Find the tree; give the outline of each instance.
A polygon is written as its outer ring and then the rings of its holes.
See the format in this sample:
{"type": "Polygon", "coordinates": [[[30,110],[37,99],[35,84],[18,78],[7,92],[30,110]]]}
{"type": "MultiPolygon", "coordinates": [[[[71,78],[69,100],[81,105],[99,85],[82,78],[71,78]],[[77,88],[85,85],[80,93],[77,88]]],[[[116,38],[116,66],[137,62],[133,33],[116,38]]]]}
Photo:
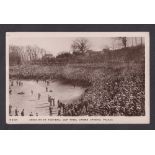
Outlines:
{"type": "Polygon", "coordinates": [[[122,37],[122,42],[125,49],[127,46],[127,38],[126,37],[122,37]]]}
{"type": "Polygon", "coordinates": [[[103,52],[107,52],[111,50],[110,49],[108,45],[104,45],[106,46],[102,49],[103,52]]]}
{"type": "Polygon", "coordinates": [[[72,54],[68,52],[63,52],[59,54],[55,57],[58,58],[71,58],[72,56],[72,54]]]}
{"type": "Polygon", "coordinates": [[[131,40],[132,46],[133,47],[134,42],[134,38],[132,36],[131,40]]]}
{"type": "Polygon", "coordinates": [[[121,42],[124,48],[128,47],[127,46],[127,37],[119,37],[116,39],[121,40],[121,42]]]}
{"type": "Polygon", "coordinates": [[[23,48],[18,46],[10,45],[9,48],[9,59],[10,65],[18,65],[22,64],[22,52],[23,48]]]}
{"type": "Polygon", "coordinates": [[[137,37],[135,37],[135,46],[137,46],[137,37]]]}
{"type": "Polygon", "coordinates": [[[139,38],[141,39],[141,46],[143,46],[143,37],[139,38]]]}
{"type": "Polygon", "coordinates": [[[82,38],[74,40],[72,45],[71,46],[71,47],[73,51],[73,53],[79,54],[83,54],[89,49],[89,45],[88,40],[84,38],[82,38]]]}

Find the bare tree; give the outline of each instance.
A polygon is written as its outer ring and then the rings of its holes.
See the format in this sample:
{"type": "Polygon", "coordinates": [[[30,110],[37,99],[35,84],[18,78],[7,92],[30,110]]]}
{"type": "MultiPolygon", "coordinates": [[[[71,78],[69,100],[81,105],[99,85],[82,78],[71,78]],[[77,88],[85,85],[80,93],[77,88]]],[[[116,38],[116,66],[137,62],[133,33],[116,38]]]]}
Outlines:
{"type": "Polygon", "coordinates": [[[9,48],[9,54],[10,64],[18,64],[18,65],[22,64],[22,48],[18,46],[10,45],[9,48]]]}
{"type": "Polygon", "coordinates": [[[131,39],[132,43],[132,48],[133,46],[133,42],[134,44],[133,36],[131,39]]]}
{"type": "Polygon", "coordinates": [[[135,37],[135,46],[137,46],[137,37],[135,37]]]}
{"type": "Polygon", "coordinates": [[[115,50],[116,38],[112,38],[112,49],[115,50]]]}
{"type": "Polygon", "coordinates": [[[125,37],[121,37],[121,40],[124,48],[128,47],[127,46],[127,38],[125,37]]]}
{"type": "Polygon", "coordinates": [[[116,40],[120,40],[123,47],[126,48],[127,46],[127,37],[120,37],[116,38],[116,40]]]}
{"type": "Polygon", "coordinates": [[[141,39],[141,47],[143,44],[143,37],[139,38],[141,39]]]}
{"type": "Polygon", "coordinates": [[[83,38],[78,39],[74,40],[72,45],[71,46],[71,47],[73,51],[73,54],[75,52],[80,54],[84,54],[89,48],[89,44],[87,39],[83,38]]]}

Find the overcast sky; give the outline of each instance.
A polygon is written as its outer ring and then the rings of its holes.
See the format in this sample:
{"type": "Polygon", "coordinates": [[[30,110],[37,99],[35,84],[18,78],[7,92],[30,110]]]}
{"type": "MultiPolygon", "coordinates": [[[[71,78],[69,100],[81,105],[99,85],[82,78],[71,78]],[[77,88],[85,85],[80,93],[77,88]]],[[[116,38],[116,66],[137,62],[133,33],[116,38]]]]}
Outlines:
{"type": "MultiPolygon", "coordinates": [[[[49,52],[47,53],[52,53],[53,55],[57,55],[57,54],[62,52],[65,51],[71,51],[71,46],[74,40],[78,38],[76,37],[53,37],[42,37],[37,38],[33,37],[17,37],[13,38],[13,37],[9,39],[9,44],[12,45],[26,46],[27,45],[33,46],[37,46],[41,48],[43,48],[49,52]]],[[[112,48],[114,40],[110,37],[86,37],[86,39],[88,39],[90,45],[90,49],[97,51],[99,51],[106,47],[112,48]]],[[[128,44],[131,44],[131,40],[129,38],[128,44]]],[[[114,48],[117,48],[117,44],[115,45],[116,47],[114,48]]]]}

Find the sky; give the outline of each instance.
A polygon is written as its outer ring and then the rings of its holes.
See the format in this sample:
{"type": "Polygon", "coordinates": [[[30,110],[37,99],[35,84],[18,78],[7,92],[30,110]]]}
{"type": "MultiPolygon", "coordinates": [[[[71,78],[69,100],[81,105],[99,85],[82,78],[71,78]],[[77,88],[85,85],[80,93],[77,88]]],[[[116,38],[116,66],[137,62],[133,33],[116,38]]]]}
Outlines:
{"type": "MultiPolygon", "coordinates": [[[[71,51],[71,46],[74,40],[78,38],[71,37],[73,38],[11,38],[9,42],[11,46],[12,45],[16,45],[23,46],[29,45],[33,46],[37,46],[41,48],[43,48],[54,55],[56,55],[61,52],[66,51],[71,51]]],[[[89,42],[90,48],[91,49],[97,51],[101,50],[105,47],[107,46],[111,46],[111,39],[109,38],[87,38],[89,42]]]]}
{"type": "MultiPolygon", "coordinates": [[[[9,45],[13,45],[26,46],[28,45],[33,46],[37,46],[41,48],[44,48],[47,52],[52,54],[55,56],[60,53],[66,51],[70,51],[71,53],[71,46],[74,40],[82,37],[56,37],[47,36],[39,37],[41,36],[37,37],[23,36],[19,36],[17,37],[10,37],[9,40],[9,45]]],[[[85,38],[89,41],[90,49],[96,51],[100,51],[106,47],[113,48],[114,40],[112,37],[83,37],[85,38]]],[[[129,39],[128,44],[131,45],[131,39],[129,39]]],[[[118,48],[119,44],[118,46],[116,42],[115,44],[115,48],[118,48]]]]}

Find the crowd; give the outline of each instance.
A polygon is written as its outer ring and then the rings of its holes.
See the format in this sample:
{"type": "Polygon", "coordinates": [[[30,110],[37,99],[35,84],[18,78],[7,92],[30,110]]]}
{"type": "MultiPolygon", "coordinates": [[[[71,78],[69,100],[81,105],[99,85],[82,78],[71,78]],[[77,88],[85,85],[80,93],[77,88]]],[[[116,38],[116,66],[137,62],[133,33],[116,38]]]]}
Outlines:
{"type": "MultiPolygon", "coordinates": [[[[59,116],[80,116],[84,115],[93,116],[145,116],[145,75],[144,68],[143,64],[139,64],[133,63],[130,64],[124,63],[117,65],[108,65],[110,64],[104,65],[100,64],[80,65],[65,66],[63,69],[59,70],[56,67],[56,70],[52,69],[51,76],[58,78],[59,77],[66,79],[74,85],[72,86],[78,85],[79,80],[86,88],[84,93],[80,99],[68,104],[65,104],[58,100],[56,105],[54,98],[48,96],[49,108],[49,112],[52,116],[53,106],[57,106],[59,116]],[[86,87],[85,82],[87,85],[86,87]]],[[[51,90],[48,90],[49,81],[45,79],[44,81],[47,85],[45,89],[47,93],[51,90]]],[[[38,100],[42,96],[38,94],[38,100]]]]}
{"type": "Polygon", "coordinates": [[[114,71],[105,75],[105,70],[103,73],[102,70],[97,70],[99,71],[91,72],[91,75],[87,74],[88,77],[91,82],[91,84],[82,96],[80,100],[77,101],[73,104],[66,105],[66,109],[64,115],[70,116],[79,116],[84,115],[95,116],[93,115],[102,116],[144,116],[145,114],[145,80],[144,71],[134,72],[119,73],[114,71]]]}

